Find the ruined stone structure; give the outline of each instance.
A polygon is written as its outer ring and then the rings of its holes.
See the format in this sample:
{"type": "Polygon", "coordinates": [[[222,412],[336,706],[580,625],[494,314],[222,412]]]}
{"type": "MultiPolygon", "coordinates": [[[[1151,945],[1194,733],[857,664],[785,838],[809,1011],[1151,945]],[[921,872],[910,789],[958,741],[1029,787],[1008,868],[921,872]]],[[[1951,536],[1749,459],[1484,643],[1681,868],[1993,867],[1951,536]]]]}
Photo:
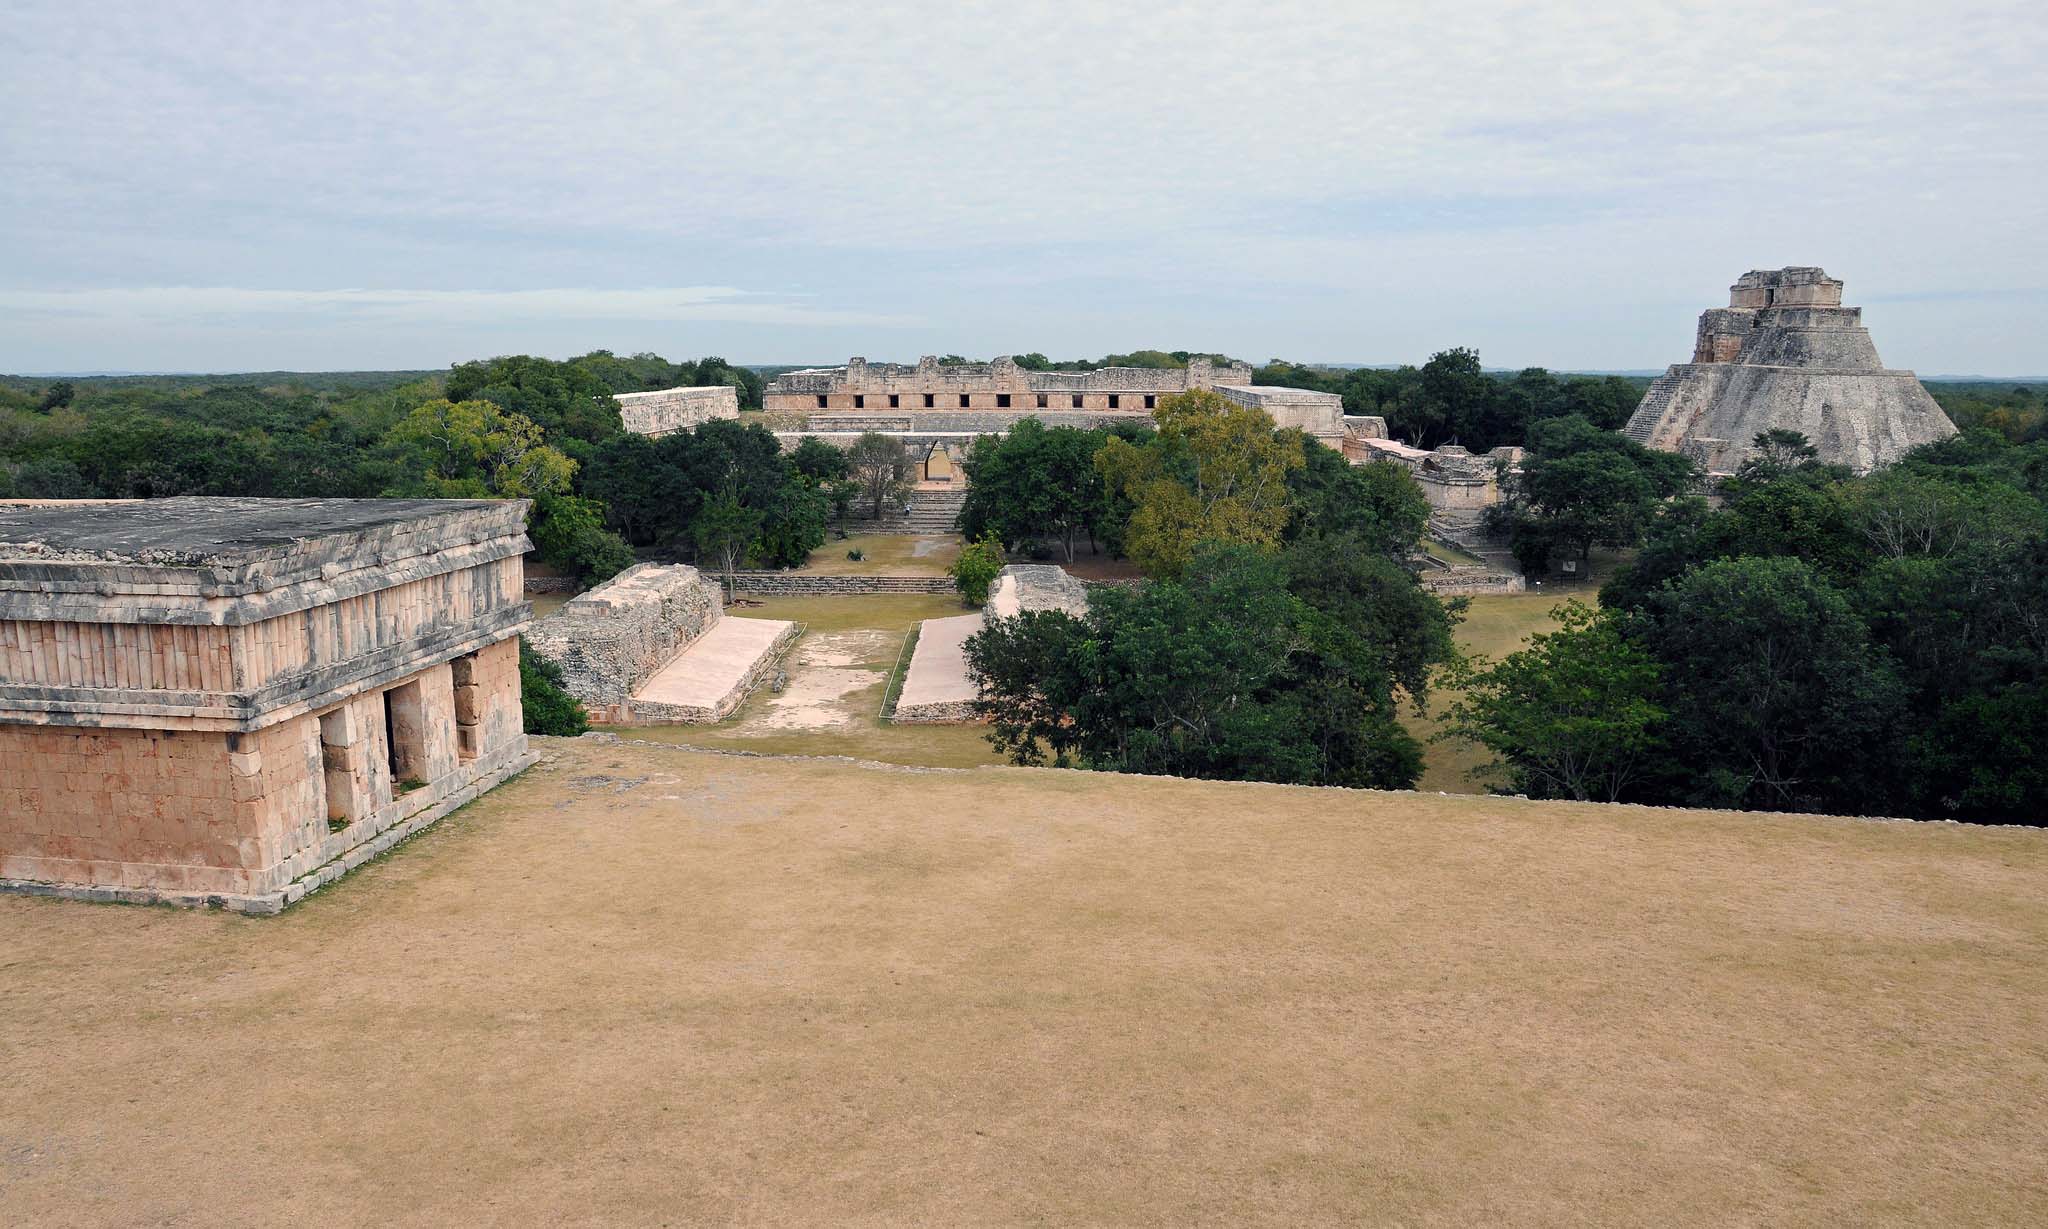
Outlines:
{"type": "Polygon", "coordinates": [[[770,411],[822,411],[915,414],[925,411],[1074,411],[1137,414],[1153,410],[1161,398],[1194,389],[1250,384],[1250,369],[1241,363],[1219,368],[1207,359],[1196,358],[1185,368],[1158,369],[1110,367],[1081,372],[1045,372],[1025,370],[1007,356],[988,363],[944,365],[927,355],[914,366],[889,363],[872,364],[856,356],[845,367],[808,369],[783,374],[767,385],[763,407],[770,411]]]}
{"type": "Polygon", "coordinates": [[[925,620],[920,625],[918,639],[891,720],[901,724],[955,724],[977,720],[975,687],[968,674],[963,644],[992,619],[1012,617],[1023,611],[1059,610],[1078,617],[1087,613],[1087,586],[1057,565],[1025,565],[1007,565],[991,587],[989,602],[980,613],[925,620]]]}
{"type": "MultiPolygon", "coordinates": [[[[1088,429],[1149,420],[1163,398],[1195,389],[1211,390],[1233,402],[1263,410],[1280,427],[1293,427],[1331,447],[1341,446],[1345,430],[1341,396],[1308,390],[1250,384],[1250,368],[1241,363],[1220,367],[1198,357],[1184,369],[1104,368],[1082,372],[1034,372],[1019,367],[1007,356],[986,364],[942,365],[928,355],[916,365],[872,364],[855,357],[845,367],[801,370],[776,378],[764,394],[765,408],[778,414],[776,436],[786,452],[810,437],[844,448],[869,431],[898,437],[927,459],[936,451],[958,463],[978,436],[1004,434],[1025,417],[1047,425],[1088,429]]],[[[928,467],[924,475],[928,484],[936,481],[928,467]]],[[[949,480],[965,482],[957,471],[949,480]]]]}
{"type": "Polygon", "coordinates": [[[1912,448],[1951,436],[1956,430],[1911,371],[1884,369],[1861,319],[1860,308],[1842,306],[1842,283],[1813,266],[1746,272],[1731,288],[1730,305],[1701,314],[1691,363],[1673,365],[1653,383],[1624,430],[1637,443],[1690,456],[1712,475],[1730,474],[1750,455],[1755,436],[1779,427],[1800,432],[1818,449],[1820,461],[1866,472],[1894,461],[1912,448]]]}
{"type": "Polygon", "coordinates": [[[1056,610],[1079,617],[1086,613],[1088,602],[1086,585],[1059,566],[1050,564],[1013,564],[1004,567],[991,587],[989,599],[982,616],[983,620],[1011,617],[1024,611],[1056,610]]]}
{"type": "Polygon", "coordinates": [[[625,431],[652,437],[661,437],[718,418],[737,418],[739,411],[737,391],[728,385],[679,387],[662,390],[614,395],[625,431]]]}
{"type": "Polygon", "coordinates": [[[595,724],[713,723],[729,715],[758,684],[799,630],[787,621],[724,618],[720,585],[690,566],[641,564],[569,602],[531,628],[527,638],[534,651],[561,666],[565,688],[583,704],[595,724]]]}
{"type": "Polygon", "coordinates": [[[522,728],[516,635],[531,613],[523,599],[524,501],[273,500],[183,498],[152,501],[0,504],[0,889],[108,900],[205,905],[272,914],[532,763],[522,728]]]}
{"type": "Polygon", "coordinates": [[[1281,386],[1239,385],[1218,385],[1217,391],[1232,402],[1264,411],[1281,428],[1295,428],[1330,447],[1340,448],[1346,435],[1346,425],[1342,397],[1337,394],[1281,386]]]}
{"type": "Polygon", "coordinates": [[[1434,539],[1463,548],[1485,561],[1477,564],[1451,565],[1427,554],[1415,557],[1423,586],[1442,595],[1521,592],[1526,583],[1507,552],[1488,538],[1484,526],[1484,511],[1503,499],[1502,479],[1521,465],[1523,449],[1505,445],[1480,456],[1452,443],[1428,451],[1389,438],[1385,419],[1377,416],[1345,416],[1342,450],[1354,466],[1379,461],[1403,465],[1416,481],[1430,509],[1427,532],[1434,539]]]}

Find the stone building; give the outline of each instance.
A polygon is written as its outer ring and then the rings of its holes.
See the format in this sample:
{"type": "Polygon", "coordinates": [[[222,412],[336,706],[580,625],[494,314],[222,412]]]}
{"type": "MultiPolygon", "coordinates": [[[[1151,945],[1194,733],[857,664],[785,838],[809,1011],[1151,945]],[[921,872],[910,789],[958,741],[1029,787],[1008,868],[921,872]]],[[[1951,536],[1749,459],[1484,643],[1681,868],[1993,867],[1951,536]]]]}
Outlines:
{"type": "Polygon", "coordinates": [[[1415,478],[1431,508],[1433,523],[1469,524],[1476,528],[1479,513],[1502,499],[1500,477],[1521,465],[1523,449],[1511,446],[1498,447],[1485,454],[1473,454],[1460,445],[1447,444],[1428,451],[1388,437],[1385,419],[1377,416],[1345,416],[1342,451],[1354,465],[1383,460],[1405,466],[1415,478]]]}
{"type": "Polygon", "coordinates": [[[522,592],[525,502],[473,500],[270,500],[183,498],[152,501],[0,505],[0,889],[110,900],[216,906],[272,914],[532,763],[522,725],[516,634],[530,617],[522,592]]]}
{"type": "Polygon", "coordinates": [[[1192,359],[1187,367],[1162,369],[1111,367],[1079,372],[1031,371],[1002,356],[989,363],[943,365],[928,355],[914,365],[875,363],[856,357],[843,367],[798,370],[775,377],[764,392],[764,408],[771,411],[917,414],[923,412],[986,411],[1052,411],[1139,414],[1155,409],[1160,398],[1191,390],[1250,384],[1250,368],[1240,363],[1219,368],[1205,358],[1192,359]]]}
{"type": "Polygon", "coordinates": [[[1217,386],[1216,391],[1232,402],[1265,412],[1277,427],[1299,429],[1306,435],[1332,448],[1341,448],[1346,432],[1342,397],[1338,394],[1281,386],[1232,384],[1217,386]]]}
{"type": "Polygon", "coordinates": [[[1205,359],[1193,359],[1185,369],[1103,368],[1081,372],[1035,372],[1004,356],[986,364],[944,365],[927,356],[916,365],[871,364],[857,357],[844,367],[791,371],[771,382],[763,398],[767,410],[778,411],[776,436],[786,450],[811,437],[845,448],[870,430],[903,439],[924,457],[939,448],[957,463],[980,435],[1002,435],[1027,416],[1047,425],[1087,429],[1131,422],[1146,423],[1164,398],[1194,389],[1211,390],[1236,403],[1262,409],[1281,427],[1295,427],[1333,448],[1340,445],[1344,434],[1341,396],[1308,390],[1251,384],[1251,370],[1241,363],[1219,367],[1205,359]]]}
{"type": "Polygon", "coordinates": [[[1956,430],[1911,371],[1884,369],[1857,308],[1842,306],[1842,283],[1815,266],[1746,272],[1731,288],[1729,306],[1701,313],[1692,362],[1673,365],[1652,384],[1624,431],[1639,444],[1692,457],[1710,474],[1730,474],[1750,455],[1755,436],[1781,427],[1802,433],[1816,447],[1821,461],[1867,472],[1898,459],[1913,448],[1954,435],[1956,430]]]}
{"type": "Polygon", "coordinates": [[[640,564],[570,601],[529,629],[531,649],[562,667],[564,685],[597,724],[683,724],[716,722],[730,715],[762,681],[801,630],[790,621],[725,617],[720,585],[692,566],[640,564]]]}
{"type": "Polygon", "coordinates": [[[697,387],[680,387],[646,392],[615,394],[623,428],[629,432],[657,438],[713,420],[738,418],[739,413],[737,390],[728,384],[697,387]]]}

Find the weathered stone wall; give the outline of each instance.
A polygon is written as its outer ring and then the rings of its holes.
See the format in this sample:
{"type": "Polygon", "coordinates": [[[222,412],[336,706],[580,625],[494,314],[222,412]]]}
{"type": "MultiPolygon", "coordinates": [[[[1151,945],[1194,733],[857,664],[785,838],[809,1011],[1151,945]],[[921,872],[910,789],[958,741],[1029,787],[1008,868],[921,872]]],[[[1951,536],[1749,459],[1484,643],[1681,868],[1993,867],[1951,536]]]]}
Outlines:
{"type": "Polygon", "coordinates": [[[955,586],[950,577],[921,575],[820,575],[768,570],[743,570],[735,573],[735,591],[765,596],[836,596],[895,593],[922,594],[955,592],[955,586]]]}
{"type": "Polygon", "coordinates": [[[1082,372],[1037,372],[1024,370],[1005,356],[987,364],[942,365],[928,355],[915,365],[871,363],[857,357],[841,368],[810,369],[783,374],[770,383],[763,398],[767,410],[911,411],[1013,409],[1127,410],[1155,408],[1143,401],[1222,383],[1249,384],[1251,369],[1241,364],[1218,368],[1206,360],[1193,360],[1186,369],[1103,368],[1082,372]]]}
{"type": "Polygon", "coordinates": [[[1277,427],[1297,429],[1335,447],[1348,433],[1342,398],[1339,394],[1276,386],[1250,385],[1219,385],[1216,391],[1232,402],[1264,411],[1277,427]]]}
{"type": "Polygon", "coordinates": [[[113,899],[209,903],[268,913],[346,869],[401,826],[423,824],[528,762],[519,711],[515,632],[525,617],[520,570],[524,505],[516,502],[170,500],[131,504],[0,510],[0,889],[113,899]],[[453,678],[468,676],[469,733],[464,737],[453,678]]]}
{"type": "Polygon", "coordinates": [[[217,905],[269,913],[372,855],[362,852],[401,825],[422,826],[530,762],[519,714],[516,638],[477,652],[473,733],[462,739],[450,664],[434,666],[386,691],[361,695],[323,713],[304,714],[249,733],[0,725],[0,875],[0,885],[13,890],[125,900],[217,905]],[[412,789],[393,779],[384,708],[390,691],[414,695],[418,701],[399,721],[400,736],[415,750],[404,762],[412,789]]]}
{"type": "Polygon", "coordinates": [[[0,509],[0,720],[72,725],[249,730],[320,707],[501,639],[528,620],[520,560],[526,549],[523,501],[410,501],[173,499],[134,504],[0,509]]]}
{"type": "Polygon", "coordinates": [[[663,436],[717,419],[737,418],[739,413],[737,391],[729,385],[683,387],[636,393],[614,394],[625,431],[653,437],[663,436]]]}
{"type": "Polygon", "coordinates": [[[743,675],[714,705],[695,705],[667,703],[644,696],[633,699],[629,714],[630,724],[713,724],[731,716],[780,665],[788,650],[802,636],[802,625],[789,621],[777,635],[767,651],[755,657],[743,675]]]}
{"type": "Polygon", "coordinates": [[[1650,385],[1624,432],[1645,446],[1689,455],[1713,474],[1732,473],[1751,453],[1755,436],[1772,428],[1799,431],[1816,446],[1821,461],[1866,472],[1891,462],[1911,449],[1952,435],[1956,430],[1911,372],[1884,369],[1857,307],[1841,306],[1842,284],[1813,266],[1748,272],[1731,287],[1730,308],[1710,308],[1700,317],[1692,363],[1674,365],[1650,385]]]}
{"type": "Polygon", "coordinates": [[[984,609],[984,620],[1011,617],[1023,611],[1059,610],[1078,617],[1086,614],[1087,606],[1087,589],[1085,584],[1057,565],[1045,564],[1012,564],[1003,568],[991,590],[989,600],[984,609]]]}
{"type": "Polygon", "coordinates": [[[723,615],[720,587],[692,566],[641,564],[568,602],[530,629],[527,640],[534,650],[562,667],[566,689],[602,720],[611,721],[624,712],[634,691],[708,630],[723,615]]]}
{"type": "Polygon", "coordinates": [[[898,706],[887,718],[894,724],[966,724],[982,721],[975,699],[898,706]]]}
{"type": "Polygon", "coordinates": [[[1482,565],[1461,565],[1441,568],[1425,569],[1418,577],[1422,587],[1439,596],[1470,596],[1518,593],[1526,590],[1526,579],[1518,573],[1482,565]]]}

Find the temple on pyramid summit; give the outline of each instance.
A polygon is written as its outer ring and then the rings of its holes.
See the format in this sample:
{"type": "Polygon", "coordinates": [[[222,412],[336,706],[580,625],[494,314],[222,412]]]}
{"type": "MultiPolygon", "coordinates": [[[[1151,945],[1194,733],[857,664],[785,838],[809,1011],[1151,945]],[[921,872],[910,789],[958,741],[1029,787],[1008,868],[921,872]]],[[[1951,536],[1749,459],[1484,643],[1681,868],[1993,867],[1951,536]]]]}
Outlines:
{"type": "Polygon", "coordinates": [[[1800,432],[1816,447],[1821,461],[1867,472],[1893,462],[1913,448],[1954,435],[1957,430],[1911,371],[1884,369],[1857,307],[1842,307],[1842,283],[1815,266],[1746,272],[1731,288],[1730,305],[1701,313],[1692,362],[1672,365],[1650,387],[1624,430],[1639,444],[1692,457],[1711,475],[1731,474],[1751,453],[1756,435],[1779,427],[1800,432]]]}

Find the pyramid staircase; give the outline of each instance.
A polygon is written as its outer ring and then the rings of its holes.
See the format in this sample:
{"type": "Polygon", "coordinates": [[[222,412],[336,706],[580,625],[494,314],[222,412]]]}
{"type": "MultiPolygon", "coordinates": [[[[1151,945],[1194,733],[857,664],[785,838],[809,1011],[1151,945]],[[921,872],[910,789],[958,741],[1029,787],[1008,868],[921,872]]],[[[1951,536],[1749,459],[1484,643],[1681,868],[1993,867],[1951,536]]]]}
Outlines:
{"type": "Polygon", "coordinates": [[[1628,438],[1645,447],[1653,447],[1651,440],[1681,379],[1673,373],[1668,371],[1653,381],[1641,402],[1624,429],[1628,438]]]}

